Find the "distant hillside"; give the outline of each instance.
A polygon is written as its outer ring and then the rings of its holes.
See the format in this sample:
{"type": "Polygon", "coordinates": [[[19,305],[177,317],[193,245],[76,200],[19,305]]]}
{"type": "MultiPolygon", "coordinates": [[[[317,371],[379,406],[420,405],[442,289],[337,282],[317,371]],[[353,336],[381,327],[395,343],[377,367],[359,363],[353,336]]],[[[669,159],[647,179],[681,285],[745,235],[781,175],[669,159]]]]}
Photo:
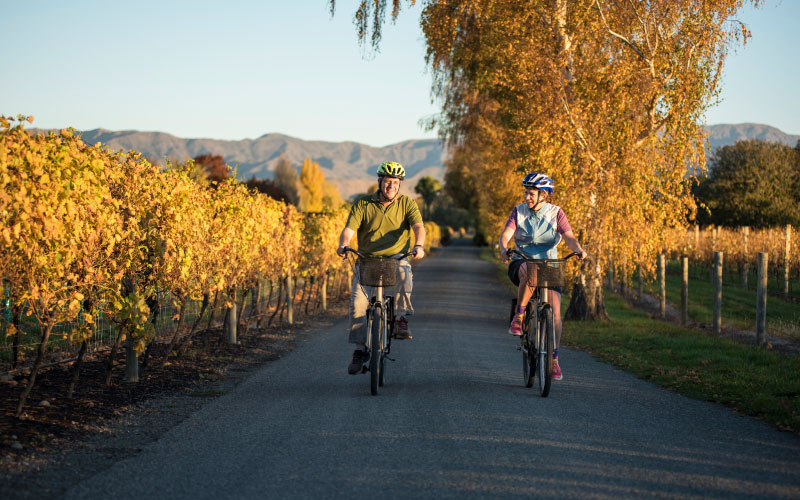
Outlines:
{"type": "MultiPolygon", "coordinates": [[[[377,165],[389,159],[400,162],[409,173],[402,190],[409,195],[420,177],[428,175],[443,181],[445,151],[438,140],[410,140],[383,147],[374,147],[354,142],[308,141],[276,133],[268,134],[258,138],[235,141],[208,139],[186,139],[159,132],[117,131],[97,129],[82,132],[83,139],[90,144],[101,142],[108,145],[114,150],[138,150],[152,160],[162,162],[166,158],[185,159],[208,153],[220,155],[231,165],[237,166],[240,179],[257,178],[271,178],[281,151],[297,168],[308,157],[320,164],[327,179],[336,185],[344,198],[365,191],[375,180],[374,172],[377,165]]],[[[800,136],[787,134],[776,128],[766,125],[745,123],[712,125],[705,128],[710,132],[709,141],[712,150],[740,139],[760,139],[780,142],[794,147],[800,136]]]]}
{"type": "Polygon", "coordinates": [[[711,152],[721,146],[732,144],[738,140],[743,139],[759,139],[772,142],[779,142],[794,147],[800,139],[800,135],[795,135],[787,134],[776,128],[768,125],[749,123],[743,123],[741,124],[723,124],[713,125],[705,127],[709,134],[708,138],[710,146],[711,152]]]}
{"type": "Polygon", "coordinates": [[[208,153],[222,156],[228,164],[237,167],[239,179],[260,178],[271,178],[281,151],[298,168],[307,157],[320,164],[327,179],[337,186],[342,196],[346,198],[356,193],[364,192],[376,180],[375,171],[378,164],[390,159],[404,164],[408,176],[402,190],[409,195],[421,176],[432,176],[442,181],[444,173],[444,152],[439,140],[410,140],[379,148],[353,142],[340,142],[308,141],[276,133],[268,134],[258,138],[235,141],[208,139],[183,139],[162,132],[114,131],[97,129],[82,132],[83,140],[91,144],[104,143],[114,150],[137,150],[152,160],[163,163],[164,158],[185,159],[208,153]]]}

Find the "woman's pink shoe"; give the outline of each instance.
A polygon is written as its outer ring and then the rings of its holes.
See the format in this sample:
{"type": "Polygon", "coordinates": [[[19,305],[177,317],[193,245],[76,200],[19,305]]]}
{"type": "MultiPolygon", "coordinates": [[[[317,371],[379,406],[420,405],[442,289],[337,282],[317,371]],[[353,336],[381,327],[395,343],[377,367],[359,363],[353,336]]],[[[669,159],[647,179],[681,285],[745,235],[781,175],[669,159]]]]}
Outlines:
{"type": "Polygon", "coordinates": [[[524,314],[515,314],[509,329],[508,333],[515,336],[522,336],[522,326],[523,322],[524,314]]]}
{"type": "Polygon", "coordinates": [[[562,380],[563,378],[562,371],[559,365],[558,360],[559,359],[553,359],[552,364],[552,379],[555,380],[562,380]]]}

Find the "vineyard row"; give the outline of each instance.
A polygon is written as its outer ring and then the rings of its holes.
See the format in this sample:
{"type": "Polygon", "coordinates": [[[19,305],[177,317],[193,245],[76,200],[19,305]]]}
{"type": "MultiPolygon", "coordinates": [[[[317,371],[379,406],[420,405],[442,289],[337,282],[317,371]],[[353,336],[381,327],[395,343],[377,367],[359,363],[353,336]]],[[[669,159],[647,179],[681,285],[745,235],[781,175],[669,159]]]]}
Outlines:
{"type": "MultiPolygon", "coordinates": [[[[162,169],[147,162],[138,152],[113,152],[101,145],[89,146],[71,131],[32,135],[12,119],[0,117],[0,277],[10,313],[8,321],[0,317],[6,339],[32,334],[24,329],[35,324],[39,335],[38,347],[16,413],[20,415],[40,368],[46,363],[50,338],[64,323],[75,326],[57,336],[82,352],[97,330],[95,324],[102,317],[116,325],[112,349],[125,343],[132,355],[141,355],[155,336],[151,310],[155,296],[168,297],[173,309],[173,330],[167,354],[185,331],[199,325],[187,322],[187,306],[195,300],[208,308],[213,299],[226,310],[235,307],[237,299],[263,282],[291,284],[293,279],[310,282],[326,276],[340,275],[348,269],[334,251],[348,212],[344,209],[323,213],[300,213],[295,207],[254,192],[232,179],[207,185],[194,181],[188,165],[162,169]]],[[[435,243],[439,229],[426,222],[430,235],[425,246],[435,243]]]]}

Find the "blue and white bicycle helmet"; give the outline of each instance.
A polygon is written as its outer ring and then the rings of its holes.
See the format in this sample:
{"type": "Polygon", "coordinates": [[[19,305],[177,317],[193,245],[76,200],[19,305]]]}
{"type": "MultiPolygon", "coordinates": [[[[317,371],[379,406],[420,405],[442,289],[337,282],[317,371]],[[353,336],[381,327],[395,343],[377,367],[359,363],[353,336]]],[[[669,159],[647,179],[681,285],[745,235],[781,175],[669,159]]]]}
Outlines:
{"type": "Polygon", "coordinates": [[[552,195],[554,191],[554,180],[543,173],[533,172],[526,175],[522,181],[522,186],[528,188],[534,188],[546,191],[552,195]]]}

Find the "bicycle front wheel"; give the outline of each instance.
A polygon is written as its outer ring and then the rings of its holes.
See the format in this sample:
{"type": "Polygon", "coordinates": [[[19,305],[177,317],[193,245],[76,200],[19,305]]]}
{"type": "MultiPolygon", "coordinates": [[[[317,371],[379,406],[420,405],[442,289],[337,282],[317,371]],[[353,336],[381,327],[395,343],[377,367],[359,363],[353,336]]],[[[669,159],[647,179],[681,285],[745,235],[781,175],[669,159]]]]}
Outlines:
{"type": "Polygon", "coordinates": [[[380,307],[376,307],[372,312],[372,317],[370,333],[371,349],[369,365],[370,375],[370,389],[372,395],[377,395],[379,386],[382,385],[381,380],[382,376],[381,371],[383,363],[383,349],[384,345],[381,341],[382,331],[385,330],[382,319],[382,311],[380,307]]]}
{"type": "Polygon", "coordinates": [[[381,354],[379,362],[379,386],[382,387],[385,385],[385,362],[389,349],[389,342],[390,328],[386,319],[382,317],[381,326],[381,334],[380,338],[381,354]]]}
{"type": "Polygon", "coordinates": [[[545,305],[542,310],[539,316],[538,359],[539,388],[541,397],[547,397],[550,391],[552,379],[552,371],[553,355],[555,340],[553,313],[552,309],[549,305],[545,305]]]}

